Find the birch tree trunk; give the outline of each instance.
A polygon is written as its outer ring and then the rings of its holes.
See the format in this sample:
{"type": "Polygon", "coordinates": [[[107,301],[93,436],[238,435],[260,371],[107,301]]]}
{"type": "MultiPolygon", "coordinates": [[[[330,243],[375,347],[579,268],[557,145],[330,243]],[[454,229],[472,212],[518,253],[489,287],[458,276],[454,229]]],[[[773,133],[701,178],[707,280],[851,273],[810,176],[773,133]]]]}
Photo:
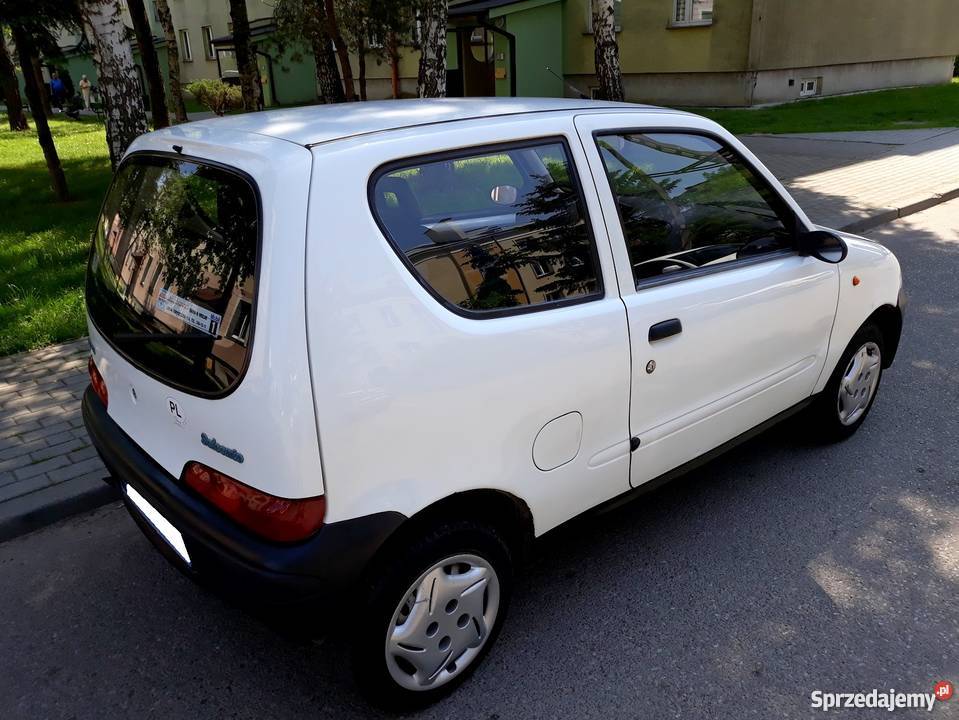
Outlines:
{"type": "Polygon", "coordinates": [[[156,6],[160,24],[162,26],[166,42],[169,71],[169,108],[173,111],[177,123],[187,122],[188,118],[184,102],[180,80],[179,56],[177,40],[167,0],[156,0],[156,6]]]}
{"type": "Polygon", "coordinates": [[[617,39],[615,33],[614,0],[592,0],[593,35],[595,46],[594,57],[595,69],[601,95],[603,99],[613,101],[623,101],[624,97],[617,39]]]}
{"type": "Polygon", "coordinates": [[[6,46],[2,30],[0,28],[0,86],[2,86],[3,94],[8,116],[9,127],[13,131],[29,130],[29,125],[23,109],[23,105],[19,90],[19,86],[14,65],[6,46]]]}
{"type": "Polygon", "coordinates": [[[157,129],[169,126],[169,116],[165,96],[164,85],[157,54],[153,42],[153,38],[145,8],[144,0],[126,0],[140,51],[144,72],[148,86],[153,124],[153,128],[157,129]]]}
{"type": "Polygon", "coordinates": [[[231,21],[233,26],[233,33],[234,47],[243,98],[244,110],[249,111],[258,110],[260,89],[259,74],[255,53],[251,45],[249,24],[246,4],[246,0],[229,0],[231,21]]]}
{"type": "Polygon", "coordinates": [[[431,97],[446,97],[446,39],[448,19],[448,0],[422,0],[420,12],[421,38],[421,53],[418,76],[418,96],[422,98],[431,97]]]}
{"type": "Polygon", "coordinates": [[[339,30],[336,17],[335,8],[333,0],[324,0],[327,29],[328,34],[332,40],[340,63],[346,100],[351,101],[356,100],[356,94],[348,47],[339,30]]]}
{"type": "Polygon", "coordinates": [[[99,92],[105,110],[107,139],[112,165],[114,169],[126,150],[135,138],[148,131],[145,112],[130,43],[123,23],[118,0],[83,0],[80,5],[84,29],[92,49],[92,56],[97,69],[99,92]]]}
{"type": "Polygon", "coordinates": [[[333,49],[332,41],[327,32],[326,15],[322,0],[305,0],[304,6],[308,14],[308,23],[309,37],[315,60],[316,77],[321,99],[326,104],[344,102],[345,98],[333,49]]]}
{"type": "MultiPolygon", "coordinates": [[[[23,72],[25,91],[33,116],[39,142],[45,158],[53,190],[59,202],[69,200],[69,194],[66,180],[43,107],[41,94],[45,89],[37,80],[35,72],[23,72]]],[[[21,26],[12,25],[11,29],[21,64],[21,68],[29,68],[37,57],[37,49],[30,32],[21,26]]]]}

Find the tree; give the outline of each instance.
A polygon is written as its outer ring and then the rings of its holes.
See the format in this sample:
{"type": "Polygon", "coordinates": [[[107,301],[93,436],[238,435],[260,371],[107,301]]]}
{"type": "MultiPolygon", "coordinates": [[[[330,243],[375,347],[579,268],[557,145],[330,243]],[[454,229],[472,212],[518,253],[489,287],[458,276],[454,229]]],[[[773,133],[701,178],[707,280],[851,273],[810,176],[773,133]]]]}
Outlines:
{"type": "Polygon", "coordinates": [[[144,2],[144,0],[126,0],[133,24],[134,30],[139,47],[145,76],[148,85],[153,124],[155,130],[170,125],[164,90],[164,84],[144,2]]]}
{"type": "Polygon", "coordinates": [[[370,22],[370,33],[374,36],[383,40],[382,45],[379,49],[378,55],[389,63],[391,71],[391,83],[392,97],[397,100],[400,96],[400,50],[401,38],[408,32],[414,21],[414,4],[408,0],[397,2],[379,2],[375,0],[368,0],[370,4],[371,15],[370,22]]]}
{"type": "Polygon", "coordinates": [[[418,97],[444,97],[446,93],[446,38],[448,19],[448,0],[421,0],[419,8],[419,16],[421,32],[420,47],[421,53],[418,76],[418,97]]]}
{"type": "Polygon", "coordinates": [[[392,96],[395,100],[400,98],[399,49],[399,43],[397,33],[391,29],[387,34],[384,48],[391,68],[391,86],[392,96]]]}
{"type": "Polygon", "coordinates": [[[188,121],[180,80],[179,61],[179,56],[176,36],[167,0],[156,0],[157,14],[165,36],[167,51],[169,78],[169,103],[178,123],[182,123],[188,121]]]}
{"type": "Polygon", "coordinates": [[[348,46],[358,57],[358,83],[360,99],[367,100],[366,64],[368,54],[387,61],[391,69],[391,82],[394,99],[399,96],[399,36],[409,29],[412,22],[411,3],[407,0],[395,0],[389,3],[378,0],[338,0],[337,15],[348,46]]]}
{"type": "Polygon", "coordinates": [[[274,19],[277,29],[273,39],[281,46],[307,44],[311,47],[315,63],[316,80],[321,100],[326,103],[344,102],[345,98],[331,39],[327,32],[326,16],[323,0],[277,0],[274,10],[274,19]]]}
{"type": "Polygon", "coordinates": [[[230,0],[230,13],[233,29],[234,48],[236,56],[244,107],[245,111],[253,111],[258,108],[260,87],[259,74],[256,58],[251,41],[249,23],[246,5],[246,0],[230,0]]]}
{"type": "Polygon", "coordinates": [[[66,180],[42,104],[41,94],[43,90],[34,72],[26,70],[33,67],[33,62],[37,57],[37,49],[32,33],[35,29],[25,23],[11,22],[11,29],[23,72],[25,90],[37,131],[38,140],[43,152],[54,193],[59,201],[69,200],[69,193],[66,180]]]}
{"type": "Polygon", "coordinates": [[[624,101],[624,96],[618,46],[615,31],[614,0],[592,0],[593,37],[595,46],[594,55],[595,69],[601,95],[603,99],[613,101],[624,101]]]}
{"type": "Polygon", "coordinates": [[[62,29],[72,30],[79,26],[75,5],[57,0],[31,0],[30,4],[19,0],[0,0],[0,23],[10,27],[24,79],[25,94],[33,116],[39,143],[43,152],[53,190],[58,200],[64,201],[69,199],[68,187],[44,108],[44,98],[50,99],[36,70],[39,66],[39,54],[41,48],[51,53],[57,50],[52,31],[62,29]]]}
{"type": "Polygon", "coordinates": [[[132,49],[121,16],[118,0],[81,0],[80,9],[84,29],[91,46],[93,59],[97,69],[100,95],[105,108],[107,141],[112,165],[114,169],[133,140],[148,130],[142,96],[133,59],[132,49]]]}
{"type": "MultiPolygon", "coordinates": [[[[50,93],[43,78],[42,66],[40,59],[40,52],[39,48],[35,48],[37,53],[30,59],[29,67],[35,80],[37,86],[40,90],[40,107],[38,111],[43,113],[48,119],[53,117],[53,111],[50,93]]],[[[21,66],[21,70],[25,70],[26,66],[21,66]]],[[[34,39],[35,43],[39,38],[35,36],[34,39]]],[[[34,112],[32,106],[30,112],[34,112]]]]}
{"type": "MultiPolygon", "coordinates": [[[[336,0],[334,8],[333,25],[337,30],[342,47],[338,45],[337,50],[341,63],[349,63],[349,51],[355,52],[357,56],[357,82],[360,100],[367,100],[366,71],[366,61],[372,20],[371,16],[372,10],[371,4],[376,0],[336,0]]],[[[392,5],[388,1],[380,4],[392,5]]],[[[352,67],[349,74],[352,75],[352,67]]]]}
{"type": "Polygon", "coordinates": [[[14,64],[7,49],[3,29],[0,27],[0,86],[2,86],[3,94],[8,116],[9,125],[11,130],[16,131],[29,130],[29,125],[24,111],[14,64]]]}
{"type": "Polygon", "coordinates": [[[327,33],[332,40],[340,63],[346,100],[351,101],[356,99],[353,75],[349,55],[349,49],[339,29],[337,21],[334,0],[323,0],[324,5],[327,33]]]}

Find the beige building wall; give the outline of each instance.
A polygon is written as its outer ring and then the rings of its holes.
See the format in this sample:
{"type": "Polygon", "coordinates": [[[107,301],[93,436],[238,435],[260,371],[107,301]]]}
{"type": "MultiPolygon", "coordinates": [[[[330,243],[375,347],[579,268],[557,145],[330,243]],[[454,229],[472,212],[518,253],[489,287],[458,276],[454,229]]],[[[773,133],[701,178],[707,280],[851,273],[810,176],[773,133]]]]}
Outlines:
{"type": "MultiPolygon", "coordinates": [[[[705,26],[673,26],[672,21],[675,0],[622,0],[620,31],[618,36],[623,74],[652,73],[723,72],[744,70],[747,65],[752,11],[752,0],[716,0],[713,23],[705,26]]],[[[592,36],[587,33],[587,24],[589,0],[565,0],[566,74],[577,75],[592,74],[594,65],[592,36]]]]}
{"type": "MultiPolygon", "coordinates": [[[[954,58],[959,54],[959,0],[715,0],[712,23],[698,26],[676,26],[671,22],[676,0],[622,0],[619,44],[627,100],[673,105],[746,105],[797,100],[809,82],[818,96],[901,86],[945,83],[951,78],[954,58]]],[[[592,38],[586,31],[589,0],[566,0],[565,33],[568,83],[587,95],[595,85],[592,38]]]]}
{"type": "Polygon", "coordinates": [[[753,0],[755,24],[750,46],[750,68],[760,70],[791,68],[951,56],[959,55],[959,1],[948,0],[753,0]]]}

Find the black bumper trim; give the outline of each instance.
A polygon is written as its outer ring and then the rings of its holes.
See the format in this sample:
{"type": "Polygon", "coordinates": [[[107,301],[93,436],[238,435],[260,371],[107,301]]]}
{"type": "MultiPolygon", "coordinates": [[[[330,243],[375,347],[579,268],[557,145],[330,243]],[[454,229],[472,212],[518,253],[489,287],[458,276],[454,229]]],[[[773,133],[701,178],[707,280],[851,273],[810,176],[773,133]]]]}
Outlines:
{"type": "Polygon", "coordinates": [[[317,534],[301,543],[283,545],[270,543],[254,536],[188,490],[153,460],[112,419],[90,387],[83,397],[82,408],[85,425],[94,444],[111,474],[113,482],[130,484],[182,533],[193,564],[187,566],[128,499],[123,498],[133,518],[164,556],[186,573],[219,589],[229,591],[234,599],[263,603],[330,602],[357,581],[370,561],[389,536],[407,519],[398,512],[384,512],[324,525],[317,534]]]}

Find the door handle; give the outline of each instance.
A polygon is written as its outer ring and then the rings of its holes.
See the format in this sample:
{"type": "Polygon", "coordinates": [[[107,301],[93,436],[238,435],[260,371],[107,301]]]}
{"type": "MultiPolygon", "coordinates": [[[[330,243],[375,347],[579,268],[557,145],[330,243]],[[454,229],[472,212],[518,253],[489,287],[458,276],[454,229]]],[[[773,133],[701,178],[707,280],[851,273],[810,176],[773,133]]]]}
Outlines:
{"type": "Polygon", "coordinates": [[[667,338],[682,333],[682,325],[680,319],[675,318],[663,321],[649,327],[648,338],[649,342],[653,342],[667,338]]]}

